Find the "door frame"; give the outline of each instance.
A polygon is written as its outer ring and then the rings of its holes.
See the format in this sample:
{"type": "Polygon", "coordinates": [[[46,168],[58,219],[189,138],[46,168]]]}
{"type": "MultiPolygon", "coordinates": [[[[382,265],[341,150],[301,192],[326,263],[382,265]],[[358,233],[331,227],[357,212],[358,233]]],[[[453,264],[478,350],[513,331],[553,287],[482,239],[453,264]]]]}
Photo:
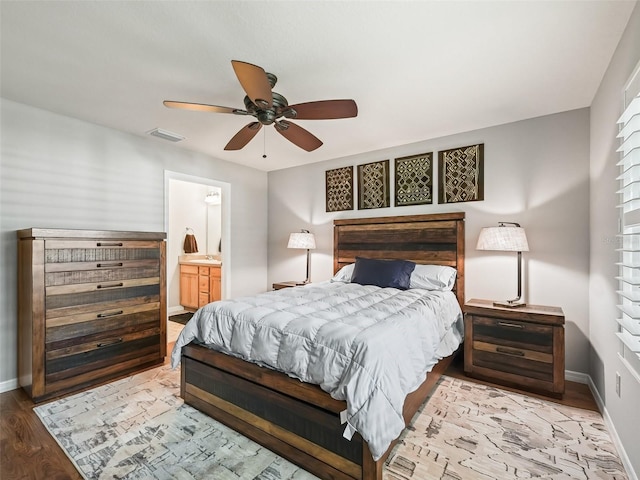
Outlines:
{"type": "MultiPolygon", "coordinates": [[[[164,175],[164,227],[166,232],[169,232],[169,208],[171,200],[169,192],[170,180],[177,180],[197,184],[216,187],[221,190],[221,235],[223,247],[221,253],[221,258],[222,262],[221,269],[221,298],[226,299],[230,293],[231,277],[231,234],[231,184],[226,182],[210,178],[185,174],[168,170],[165,170],[164,175]]],[[[169,299],[169,294],[167,294],[167,302],[169,299]]]]}

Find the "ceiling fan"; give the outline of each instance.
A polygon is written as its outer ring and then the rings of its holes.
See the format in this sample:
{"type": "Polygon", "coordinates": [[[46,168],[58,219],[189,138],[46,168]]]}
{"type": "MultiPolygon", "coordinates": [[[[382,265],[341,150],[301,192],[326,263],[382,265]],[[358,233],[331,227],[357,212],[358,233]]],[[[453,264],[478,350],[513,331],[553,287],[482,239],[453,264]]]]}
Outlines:
{"type": "Polygon", "coordinates": [[[277,82],[277,77],[258,66],[237,60],[232,60],[232,66],[241,85],[247,94],[244,99],[245,109],[203,104],[164,100],[164,105],[170,108],[174,108],[217,113],[230,113],[236,115],[249,115],[258,119],[243,127],[227,144],[223,150],[240,150],[251,141],[264,125],[274,125],[276,130],[287,139],[299,147],[309,152],[319,148],[323,142],[303,128],[289,121],[288,119],[315,120],[349,118],[357,116],[357,106],[354,100],[347,99],[314,101],[292,105],[288,105],[287,98],[271,90],[277,82]]]}

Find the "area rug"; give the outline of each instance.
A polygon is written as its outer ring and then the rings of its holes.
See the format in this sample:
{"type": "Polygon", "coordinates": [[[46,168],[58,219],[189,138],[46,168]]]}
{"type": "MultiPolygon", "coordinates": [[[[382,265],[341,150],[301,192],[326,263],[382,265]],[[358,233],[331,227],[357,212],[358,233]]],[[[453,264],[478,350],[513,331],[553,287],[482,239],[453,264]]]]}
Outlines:
{"type": "Polygon", "coordinates": [[[557,480],[580,479],[628,479],[600,413],[561,405],[555,402],[539,399],[468,381],[443,376],[430,399],[415,416],[411,426],[402,434],[400,442],[388,460],[385,475],[386,480],[410,479],[415,480],[508,479],[543,478],[557,480]]]}
{"type": "MultiPolygon", "coordinates": [[[[411,427],[405,431],[385,466],[384,480],[441,480],[543,478],[556,480],[577,479],[626,479],[623,468],[599,414],[444,376],[434,393],[414,419],[411,427]]],[[[163,366],[81,393],[33,408],[85,479],[252,480],[310,480],[316,477],[188,406],[179,397],[179,371],[163,366]]]]}
{"type": "Polygon", "coordinates": [[[146,480],[150,479],[181,480],[309,480],[317,478],[184,403],[179,396],[180,371],[164,366],[152,369],[115,382],[34,408],[36,413],[85,479],[111,479],[146,480]]]}

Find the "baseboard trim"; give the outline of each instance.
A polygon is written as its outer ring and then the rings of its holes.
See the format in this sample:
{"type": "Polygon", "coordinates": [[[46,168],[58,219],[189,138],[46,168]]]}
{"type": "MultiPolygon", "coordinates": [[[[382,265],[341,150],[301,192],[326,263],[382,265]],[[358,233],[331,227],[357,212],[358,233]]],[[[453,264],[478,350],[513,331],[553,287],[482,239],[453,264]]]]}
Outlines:
{"type": "Polygon", "coordinates": [[[612,440],[630,480],[639,480],[637,475],[634,469],[619,437],[617,431],[607,410],[603,400],[600,395],[591,377],[585,374],[577,374],[577,375],[586,377],[588,381],[586,382],[590,389],[596,403],[603,417],[605,425],[610,433],[612,440]]]}
{"type": "Polygon", "coordinates": [[[13,390],[17,389],[19,386],[17,378],[16,378],[1,382],[0,383],[0,393],[4,393],[13,390]]]}
{"type": "Polygon", "coordinates": [[[584,373],[565,370],[565,380],[583,384],[590,384],[591,380],[589,375],[584,373]]]}
{"type": "Polygon", "coordinates": [[[167,316],[169,316],[181,313],[185,311],[183,307],[181,306],[177,306],[175,307],[169,307],[167,310],[167,316]]]}

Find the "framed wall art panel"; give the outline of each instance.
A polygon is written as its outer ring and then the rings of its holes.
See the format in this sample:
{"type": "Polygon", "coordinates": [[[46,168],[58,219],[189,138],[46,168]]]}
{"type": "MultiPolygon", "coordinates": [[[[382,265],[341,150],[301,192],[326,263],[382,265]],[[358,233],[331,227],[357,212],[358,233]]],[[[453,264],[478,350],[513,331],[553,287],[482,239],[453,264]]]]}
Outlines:
{"type": "Polygon", "coordinates": [[[352,210],[354,206],[353,189],[353,166],[349,166],[326,171],[326,211],[331,212],[348,210],[352,210]]]}
{"type": "Polygon", "coordinates": [[[441,151],[438,158],[438,195],[439,203],[452,203],[484,200],[484,143],[441,151]]]}
{"type": "Polygon", "coordinates": [[[389,167],[389,160],[385,160],[359,165],[358,166],[358,209],[386,208],[390,206],[389,167]]]}
{"type": "Polygon", "coordinates": [[[433,152],[419,154],[395,159],[395,176],[395,206],[401,206],[433,204],[433,152]]]}

